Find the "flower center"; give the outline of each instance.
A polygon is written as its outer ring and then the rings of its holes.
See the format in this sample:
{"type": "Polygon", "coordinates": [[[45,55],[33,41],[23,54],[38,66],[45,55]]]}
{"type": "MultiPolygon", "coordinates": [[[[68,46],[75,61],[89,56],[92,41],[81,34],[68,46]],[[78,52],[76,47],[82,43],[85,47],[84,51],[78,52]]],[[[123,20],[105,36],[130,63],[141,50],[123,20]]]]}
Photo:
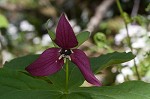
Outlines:
{"type": "Polygon", "coordinates": [[[68,55],[72,54],[72,51],[70,49],[66,50],[65,49],[61,49],[60,54],[63,55],[61,54],[68,55]]]}
{"type": "Polygon", "coordinates": [[[69,58],[67,59],[71,60],[70,55],[71,53],[72,55],[73,51],[69,49],[68,50],[62,49],[59,51],[61,55],[60,54],[59,60],[63,58],[69,58]]]}

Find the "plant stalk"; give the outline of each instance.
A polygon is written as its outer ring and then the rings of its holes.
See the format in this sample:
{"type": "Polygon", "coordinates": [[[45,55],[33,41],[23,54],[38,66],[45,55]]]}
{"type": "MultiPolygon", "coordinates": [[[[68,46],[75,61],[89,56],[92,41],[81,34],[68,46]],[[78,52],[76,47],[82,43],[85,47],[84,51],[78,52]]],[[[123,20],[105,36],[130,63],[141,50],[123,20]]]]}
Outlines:
{"type": "Polygon", "coordinates": [[[0,68],[2,68],[3,62],[3,57],[2,52],[4,48],[1,38],[2,34],[0,29],[0,44],[1,48],[0,49],[0,53],[2,57],[0,59],[0,68]]]}
{"type": "Polygon", "coordinates": [[[66,93],[68,93],[68,85],[69,73],[69,68],[68,63],[68,59],[66,59],[66,64],[65,62],[66,66],[66,93]]]}
{"type": "MultiPolygon", "coordinates": [[[[123,17],[125,25],[126,31],[127,31],[127,35],[129,47],[132,53],[133,53],[133,49],[130,35],[129,36],[128,26],[127,28],[127,23],[124,18],[125,17],[123,17]]],[[[138,77],[138,80],[141,80],[138,70],[137,63],[136,65],[136,61],[137,60],[133,59],[134,63],[134,65],[137,77],[138,77]]],[[[122,16],[123,14],[124,13],[120,3],[119,0],[116,0],[117,5],[119,10],[121,14],[122,16]]]]}

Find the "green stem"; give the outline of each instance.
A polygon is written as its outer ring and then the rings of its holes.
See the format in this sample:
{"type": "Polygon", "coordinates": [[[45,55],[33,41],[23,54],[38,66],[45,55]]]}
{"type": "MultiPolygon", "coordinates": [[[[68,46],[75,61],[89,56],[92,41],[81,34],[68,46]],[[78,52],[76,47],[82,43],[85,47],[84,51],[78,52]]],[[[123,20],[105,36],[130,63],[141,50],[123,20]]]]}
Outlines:
{"type": "MultiPolygon", "coordinates": [[[[127,31],[128,43],[130,48],[133,54],[133,49],[131,43],[131,38],[130,38],[127,26],[127,24],[125,24],[126,29],[127,31]]],[[[138,81],[139,80],[141,79],[139,74],[138,69],[136,62],[135,58],[134,60],[133,58],[134,64],[134,65],[137,77],[138,77],[138,81]]]]}
{"type": "MultiPolygon", "coordinates": [[[[4,48],[1,38],[2,34],[0,29],[0,42],[1,46],[0,53],[1,55],[4,48]]],[[[3,63],[3,55],[0,59],[0,69],[2,67],[3,63]]]]}
{"type": "Polygon", "coordinates": [[[66,93],[68,93],[68,85],[69,73],[67,72],[69,72],[68,59],[66,59],[66,93]]]}
{"type": "Polygon", "coordinates": [[[122,8],[119,1],[120,0],[116,0],[117,5],[120,12],[122,15],[123,11],[122,8]]]}
{"type": "MultiPolygon", "coordinates": [[[[133,54],[133,49],[131,41],[131,37],[130,37],[127,25],[126,21],[125,21],[124,17],[123,17],[125,25],[125,26],[127,33],[128,43],[131,51],[133,54]]],[[[134,58],[133,62],[134,60],[134,64],[135,70],[139,81],[141,79],[139,74],[137,64],[136,65],[136,60],[134,58]]],[[[117,5],[119,10],[121,14],[122,16],[123,14],[124,13],[119,1],[120,0],[116,0],[117,5]]]]}

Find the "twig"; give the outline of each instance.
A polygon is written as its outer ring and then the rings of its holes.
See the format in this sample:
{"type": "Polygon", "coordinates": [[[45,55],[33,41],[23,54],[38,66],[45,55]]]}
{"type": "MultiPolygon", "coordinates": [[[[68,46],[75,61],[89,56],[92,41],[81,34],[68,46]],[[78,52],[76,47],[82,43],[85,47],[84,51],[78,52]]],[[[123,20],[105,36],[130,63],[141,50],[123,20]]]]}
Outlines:
{"type": "Polygon", "coordinates": [[[103,0],[103,1],[96,9],[95,15],[91,18],[87,26],[87,29],[86,30],[91,32],[91,33],[95,30],[96,30],[99,25],[99,24],[107,11],[109,7],[113,4],[115,0],[103,0]]]}
{"type": "Polygon", "coordinates": [[[140,0],[134,0],[134,3],[133,8],[131,13],[131,17],[133,17],[137,15],[139,8],[140,0]]]}

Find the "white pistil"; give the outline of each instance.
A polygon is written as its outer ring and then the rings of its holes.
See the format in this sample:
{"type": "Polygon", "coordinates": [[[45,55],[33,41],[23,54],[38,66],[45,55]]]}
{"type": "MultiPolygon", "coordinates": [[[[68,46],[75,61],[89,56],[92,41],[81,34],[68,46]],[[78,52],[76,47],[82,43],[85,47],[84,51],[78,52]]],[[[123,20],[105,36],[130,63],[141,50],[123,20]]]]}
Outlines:
{"type": "Polygon", "coordinates": [[[75,53],[71,50],[70,49],[71,53],[75,53]]]}
{"type": "Polygon", "coordinates": [[[61,48],[60,50],[57,52],[61,52],[61,48]]]}
{"type": "Polygon", "coordinates": [[[63,54],[61,56],[60,54],[59,60],[63,58],[64,57],[66,56],[63,54]]]}
{"type": "MultiPolygon", "coordinates": [[[[60,55],[59,59],[58,57],[59,60],[63,58],[68,58],[71,62],[71,57],[69,55],[65,55],[63,54],[61,55],[60,55]]],[[[56,60],[56,62],[57,62],[57,61],[56,60]]]]}
{"type": "Polygon", "coordinates": [[[64,57],[67,58],[71,61],[71,57],[68,55],[64,57]]]}

